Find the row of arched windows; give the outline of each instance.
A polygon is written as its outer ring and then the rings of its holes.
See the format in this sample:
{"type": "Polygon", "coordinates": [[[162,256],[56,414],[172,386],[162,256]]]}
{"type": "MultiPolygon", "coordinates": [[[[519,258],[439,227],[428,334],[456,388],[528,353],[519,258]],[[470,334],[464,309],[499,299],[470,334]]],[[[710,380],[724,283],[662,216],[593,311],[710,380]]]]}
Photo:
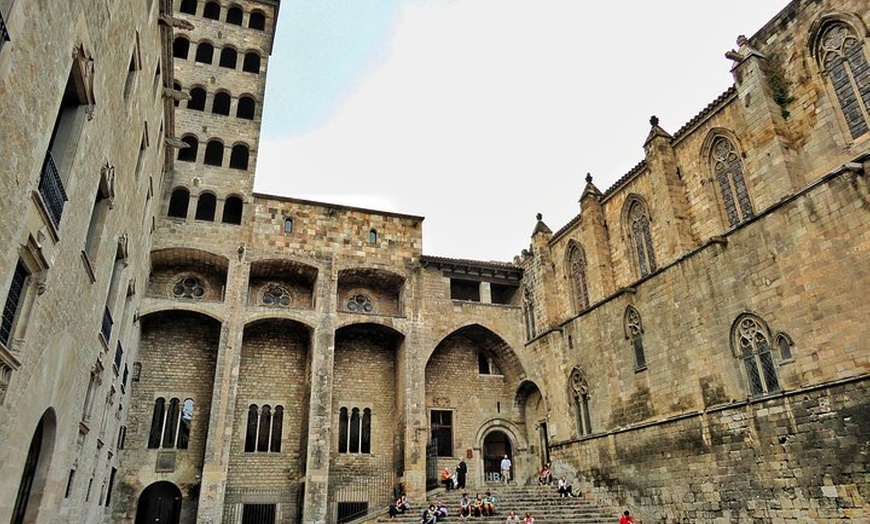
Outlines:
{"type": "Polygon", "coordinates": [[[371,417],[372,413],[370,408],[361,409],[357,407],[350,408],[342,407],[339,411],[338,453],[357,453],[366,454],[371,453],[371,417]]]}
{"type": "Polygon", "coordinates": [[[283,406],[277,405],[273,408],[267,404],[259,407],[255,403],[249,406],[248,412],[244,450],[246,452],[280,452],[283,428],[283,406]]]}
{"type": "Polygon", "coordinates": [[[194,402],[190,397],[181,402],[178,398],[173,398],[167,403],[165,398],[161,397],[155,400],[148,443],[148,449],[188,449],[194,402]]]}
{"type": "MultiPolygon", "coordinates": [[[[204,40],[197,43],[194,58],[194,62],[212,65],[214,61],[215,47],[211,42],[204,40]]],[[[219,67],[234,69],[238,68],[239,51],[228,45],[220,50],[218,62],[219,67]]],[[[244,53],[242,61],[242,71],[252,73],[260,73],[261,55],[257,50],[249,50],[244,53]]],[[[191,43],[186,36],[177,36],[173,42],[173,57],[187,60],[189,58],[191,43]]]]}
{"type": "MultiPolygon", "coordinates": [[[[230,92],[226,90],[217,90],[212,98],[210,109],[210,113],[219,115],[230,116],[232,107],[232,96],[230,92]]],[[[255,99],[251,96],[246,94],[240,96],[237,101],[235,115],[238,118],[249,120],[254,120],[255,116],[256,104],[255,99]]],[[[194,86],[189,93],[191,98],[187,102],[187,109],[198,111],[206,111],[207,101],[207,92],[202,86],[194,86]]],[[[179,83],[174,83],[174,89],[180,91],[182,87],[179,83]]],[[[175,101],[177,107],[180,101],[175,101]]]]}
{"type": "MultiPolygon", "coordinates": [[[[205,150],[202,161],[206,165],[220,167],[224,167],[224,153],[226,147],[222,141],[213,137],[206,144],[205,150]]],[[[226,167],[233,169],[247,170],[249,165],[249,158],[250,152],[248,146],[242,143],[238,143],[232,146],[228,163],[226,167]]],[[[179,149],[177,158],[179,161],[196,162],[199,148],[199,142],[196,136],[192,135],[185,135],[180,139],[188,146],[179,149]]]]}
{"type": "MultiPolygon", "coordinates": [[[[224,17],[225,22],[232,25],[243,26],[244,10],[238,5],[234,4],[227,8],[224,17]]],[[[206,19],[217,20],[221,20],[221,6],[219,2],[215,1],[209,1],[204,4],[201,16],[206,19]]],[[[247,27],[256,30],[265,30],[266,18],[265,14],[259,10],[254,10],[249,14],[247,27]]],[[[187,14],[196,15],[198,6],[197,0],[181,0],[179,8],[179,12],[187,14]]]]}
{"type": "MultiPolygon", "coordinates": [[[[170,199],[167,215],[170,217],[187,218],[190,200],[190,191],[186,188],[180,187],[173,190],[170,199]]],[[[217,206],[217,196],[209,191],[198,194],[194,220],[208,221],[213,222],[215,218],[217,206]]],[[[243,202],[239,196],[230,196],[225,199],[221,219],[222,223],[238,225],[242,222],[243,202]]]]}

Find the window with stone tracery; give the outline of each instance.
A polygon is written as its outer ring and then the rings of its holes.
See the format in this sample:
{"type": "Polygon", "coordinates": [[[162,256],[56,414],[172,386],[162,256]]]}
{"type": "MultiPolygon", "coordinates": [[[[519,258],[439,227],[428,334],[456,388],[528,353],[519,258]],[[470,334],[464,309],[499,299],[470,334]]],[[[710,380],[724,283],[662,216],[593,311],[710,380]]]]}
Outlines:
{"type": "Polygon", "coordinates": [[[634,351],[635,359],[635,369],[638,371],[646,369],[646,363],[643,342],[643,327],[641,318],[638,311],[632,306],[627,306],[624,316],[624,328],[625,336],[630,342],[634,351]]]}
{"type": "Polygon", "coordinates": [[[841,22],[834,22],[824,29],[818,41],[817,56],[820,64],[830,81],[841,111],[853,139],[857,138],[868,132],[868,122],[870,122],[870,70],[864,49],[864,42],[850,27],[841,22]]]}
{"type": "Polygon", "coordinates": [[[569,275],[575,312],[581,311],[589,307],[589,299],[586,270],[587,266],[584,252],[581,246],[573,242],[569,245],[567,258],[568,262],[569,275]]]}
{"type": "Polygon", "coordinates": [[[181,402],[178,398],[171,398],[167,404],[166,398],[160,397],[155,400],[148,443],[148,449],[188,449],[194,402],[190,397],[181,402]]]}
{"type": "Polygon", "coordinates": [[[260,406],[253,404],[249,405],[244,452],[280,452],[283,428],[283,406],[279,405],[272,407],[267,404],[260,406]]]}
{"type": "Polygon", "coordinates": [[[172,288],[172,294],[174,298],[189,299],[194,299],[198,300],[203,298],[205,294],[205,287],[199,279],[193,276],[185,276],[177,281],[172,288]]]}
{"type": "Polygon", "coordinates": [[[746,188],[741,158],[732,142],[724,137],[718,137],[714,140],[711,152],[711,161],[713,172],[718,184],[723,203],[730,225],[734,226],[754,216],[752,205],[746,188]]]}
{"type": "Polygon", "coordinates": [[[338,449],[339,453],[366,454],[371,453],[371,436],[372,410],[368,408],[361,409],[357,407],[348,408],[343,406],[339,412],[339,426],[338,439],[339,437],[338,449]]]}
{"type": "Polygon", "coordinates": [[[627,223],[630,238],[631,246],[636,258],[639,272],[641,277],[647,276],[657,269],[650,225],[651,219],[646,207],[642,201],[635,198],[628,203],[627,223]]]}
{"type": "Polygon", "coordinates": [[[371,313],[375,310],[373,304],[370,298],[362,294],[356,294],[349,299],[346,306],[348,311],[359,313],[371,313]]]}
{"type": "Polygon", "coordinates": [[[575,368],[572,372],[570,379],[570,385],[572,401],[578,434],[582,436],[591,434],[592,430],[589,408],[589,390],[585,378],[580,370],[575,368]]]}
{"type": "Polygon", "coordinates": [[[270,306],[288,307],[291,302],[290,292],[282,286],[274,285],[270,285],[263,294],[262,299],[262,304],[270,306]]]}
{"type": "Polygon", "coordinates": [[[761,318],[750,314],[746,314],[739,317],[732,328],[732,347],[735,355],[743,360],[751,395],[756,396],[780,391],[781,389],[777,376],[771,348],[771,337],[767,326],[761,318]]]}

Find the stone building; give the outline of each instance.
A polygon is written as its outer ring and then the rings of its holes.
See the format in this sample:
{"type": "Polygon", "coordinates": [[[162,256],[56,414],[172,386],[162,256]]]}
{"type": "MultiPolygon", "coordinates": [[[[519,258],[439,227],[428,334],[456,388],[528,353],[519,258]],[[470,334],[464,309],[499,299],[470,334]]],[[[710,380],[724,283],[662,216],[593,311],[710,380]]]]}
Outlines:
{"type": "Polygon", "coordinates": [[[526,483],[546,461],[606,507],[629,507],[647,522],[818,522],[869,519],[867,450],[870,444],[868,316],[870,208],[870,11],[864,0],[796,0],[728,54],[735,84],[672,134],[653,116],[640,163],[604,192],[587,176],[576,217],[554,232],[538,215],[527,250],[508,262],[450,259],[422,253],[422,217],[253,193],[265,80],[279,6],[278,0],[137,0],[133,10],[103,1],[72,1],[50,8],[36,0],[0,0],[0,181],[4,216],[21,217],[4,223],[0,289],[5,291],[0,344],[0,518],[18,522],[334,522],[386,506],[398,484],[419,499],[441,468],[467,461],[470,486],[496,481],[500,456],[512,456],[515,482],[526,483]]]}

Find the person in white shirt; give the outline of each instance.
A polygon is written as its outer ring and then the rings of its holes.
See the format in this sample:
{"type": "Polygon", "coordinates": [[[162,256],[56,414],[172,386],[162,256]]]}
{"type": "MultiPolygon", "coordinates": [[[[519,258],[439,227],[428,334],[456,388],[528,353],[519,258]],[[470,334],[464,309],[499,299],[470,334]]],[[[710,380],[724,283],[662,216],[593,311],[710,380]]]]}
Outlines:
{"type": "Polygon", "coordinates": [[[509,455],[505,455],[501,462],[500,468],[501,470],[501,474],[504,480],[506,485],[507,485],[510,479],[510,475],[511,471],[512,463],[508,456],[509,455]]]}

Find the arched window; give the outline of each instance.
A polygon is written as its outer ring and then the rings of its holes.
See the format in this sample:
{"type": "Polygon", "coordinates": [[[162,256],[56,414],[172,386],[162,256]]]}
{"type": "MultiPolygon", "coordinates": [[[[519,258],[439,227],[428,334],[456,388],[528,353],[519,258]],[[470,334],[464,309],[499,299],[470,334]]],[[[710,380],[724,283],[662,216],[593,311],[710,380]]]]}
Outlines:
{"type": "Polygon", "coordinates": [[[188,445],[194,405],[193,400],[189,398],[181,404],[178,398],[173,398],[167,403],[165,399],[161,397],[155,400],[148,443],[148,449],[156,449],[160,448],[169,449],[187,449],[188,445]]]}
{"type": "Polygon", "coordinates": [[[265,14],[261,11],[256,10],[251,12],[249,20],[249,28],[257,30],[265,30],[265,14]]]}
{"type": "Polygon", "coordinates": [[[360,294],[356,294],[349,299],[346,307],[348,311],[359,313],[373,313],[374,308],[372,301],[366,295],[360,294]]]}
{"type": "Polygon", "coordinates": [[[191,98],[187,101],[187,108],[192,110],[203,111],[205,110],[206,96],[206,90],[200,87],[196,87],[190,90],[190,94],[191,98]]]}
{"type": "Polygon", "coordinates": [[[732,327],[731,339],[733,352],[737,357],[742,358],[751,394],[755,396],[781,391],[776,372],[775,365],[772,357],[769,331],[766,324],[761,318],[750,314],[744,314],[737,319],[732,327]]]}
{"type": "Polygon", "coordinates": [[[196,160],[198,149],[198,140],[193,136],[183,136],[182,140],[187,146],[179,149],[177,159],[180,161],[184,161],[195,162],[196,160]]]}
{"type": "Polygon", "coordinates": [[[570,379],[570,390],[575,416],[577,430],[579,435],[588,435],[592,432],[589,408],[589,389],[585,377],[579,369],[575,368],[572,372],[570,379]]]}
{"type": "Polygon", "coordinates": [[[212,109],[212,113],[220,115],[224,115],[228,116],[230,113],[231,98],[229,93],[223,91],[215,93],[213,101],[212,109]]]}
{"type": "Polygon", "coordinates": [[[255,116],[255,103],[254,99],[248,96],[241,96],[238,101],[237,112],[237,117],[244,119],[253,120],[255,116]]]}
{"type": "Polygon", "coordinates": [[[780,357],[781,361],[790,361],[793,359],[792,348],[794,344],[789,335],[781,332],[776,335],[775,339],[775,343],[780,352],[780,357]]]}
{"type": "Polygon", "coordinates": [[[204,162],[206,165],[221,166],[223,161],[224,146],[219,140],[211,140],[207,143],[205,151],[204,162]]]}
{"type": "Polygon", "coordinates": [[[570,283],[575,312],[581,311],[589,307],[589,299],[587,283],[586,267],[586,261],[585,254],[581,246],[572,241],[568,248],[568,253],[567,257],[570,283]]]}
{"type": "Polygon", "coordinates": [[[198,198],[195,216],[195,220],[214,221],[216,206],[216,195],[209,193],[201,193],[198,198]]]}
{"type": "Polygon", "coordinates": [[[273,408],[267,404],[260,407],[253,403],[248,409],[244,452],[280,452],[283,428],[283,406],[277,405],[273,408]]]}
{"type": "Polygon", "coordinates": [[[720,136],[713,141],[710,160],[713,172],[717,181],[725,210],[731,227],[741,223],[754,216],[752,205],[750,201],[745,183],[741,158],[732,142],[726,138],[720,136]]]}
{"type": "Polygon", "coordinates": [[[241,198],[234,196],[230,196],[225,200],[222,218],[222,223],[233,224],[237,225],[241,224],[243,208],[243,203],[241,198]]]}
{"type": "Polygon", "coordinates": [[[234,25],[241,26],[243,17],[243,11],[240,7],[236,6],[231,6],[227,11],[226,17],[225,19],[226,23],[234,25]]]}
{"type": "Polygon", "coordinates": [[[287,217],[284,221],[284,225],[283,229],[284,233],[289,234],[293,232],[293,222],[292,218],[287,217]]]}
{"type": "Polygon", "coordinates": [[[179,12],[194,15],[196,14],[197,0],[182,0],[179,8],[179,12]]]}
{"type": "Polygon", "coordinates": [[[171,195],[167,215],[171,217],[186,218],[189,205],[189,191],[185,188],[176,188],[171,195]]]}
{"type": "Polygon", "coordinates": [[[636,198],[628,200],[627,225],[632,249],[635,255],[639,271],[641,277],[647,276],[657,268],[656,263],[653,246],[650,223],[650,217],[645,205],[641,200],[636,198]]]}
{"type": "Polygon", "coordinates": [[[211,1],[205,4],[203,12],[203,18],[215,20],[220,20],[220,3],[211,1]]]}
{"type": "Polygon", "coordinates": [[[816,55],[823,71],[827,74],[852,138],[856,139],[868,132],[870,120],[870,69],[864,49],[863,39],[847,24],[837,21],[823,28],[817,41],[816,55]]]}
{"type": "Polygon", "coordinates": [[[238,144],[233,146],[231,153],[229,168],[245,170],[248,168],[249,156],[249,150],[247,146],[240,144],[238,144]]]}
{"type": "Polygon", "coordinates": [[[183,37],[175,37],[173,44],[173,57],[183,59],[187,59],[189,52],[190,44],[189,40],[183,37]]]}
{"type": "Polygon", "coordinates": [[[370,408],[361,409],[357,407],[350,408],[342,407],[339,412],[339,424],[338,447],[339,453],[360,453],[367,454],[371,452],[371,433],[372,413],[370,408]]]}
{"type": "Polygon", "coordinates": [[[641,318],[638,312],[633,306],[629,305],[626,309],[624,315],[624,332],[626,339],[630,341],[635,354],[635,367],[636,371],[646,369],[646,364],[642,338],[643,336],[643,327],[641,318]]]}
{"type": "Polygon", "coordinates": [[[237,65],[238,54],[236,50],[230,47],[224,47],[221,51],[219,62],[219,66],[224,68],[235,69],[237,65]]]}
{"type": "Polygon", "coordinates": [[[377,230],[373,229],[369,230],[368,241],[370,243],[376,243],[378,238],[378,235],[377,230]]]}
{"type": "Polygon", "coordinates": [[[252,52],[247,52],[244,57],[243,66],[243,71],[253,73],[259,73],[260,69],[260,57],[258,53],[252,52]]]}
{"type": "Polygon", "coordinates": [[[195,58],[195,61],[199,63],[211,64],[213,60],[214,51],[214,47],[211,43],[207,42],[200,42],[197,47],[195,58]]]}

